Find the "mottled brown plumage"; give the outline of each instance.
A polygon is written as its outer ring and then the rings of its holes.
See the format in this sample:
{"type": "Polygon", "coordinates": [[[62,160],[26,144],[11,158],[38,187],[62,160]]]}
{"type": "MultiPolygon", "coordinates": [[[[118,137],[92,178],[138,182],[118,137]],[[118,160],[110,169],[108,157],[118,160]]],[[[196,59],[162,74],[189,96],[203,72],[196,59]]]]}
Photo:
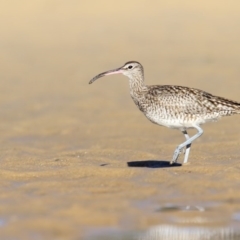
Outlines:
{"type": "Polygon", "coordinates": [[[132,61],[125,63],[122,67],[102,73],[93,78],[89,83],[90,84],[99,78],[108,75],[121,73],[125,75],[129,78],[130,94],[134,102],[149,120],[154,123],[160,125],[181,130],[185,136],[186,141],[178,146],[175,151],[171,163],[176,162],[179,155],[183,148],[186,147],[184,163],[187,163],[188,157],[190,150],[191,144],[194,140],[202,135],[203,131],[200,127],[200,125],[210,121],[215,121],[224,116],[229,116],[235,114],[240,113],[240,103],[220,97],[211,94],[198,89],[190,88],[181,86],[163,85],[156,85],[148,86],[144,84],[144,71],[142,65],[138,62],[132,61]],[[198,130],[198,133],[190,138],[187,133],[187,128],[194,128],[198,130]]]}

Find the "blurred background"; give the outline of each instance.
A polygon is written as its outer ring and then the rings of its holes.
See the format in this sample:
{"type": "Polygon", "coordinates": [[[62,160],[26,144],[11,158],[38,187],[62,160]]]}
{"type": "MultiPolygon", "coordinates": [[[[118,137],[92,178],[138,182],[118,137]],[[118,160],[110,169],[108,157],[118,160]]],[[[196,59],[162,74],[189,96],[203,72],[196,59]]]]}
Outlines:
{"type": "Polygon", "coordinates": [[[145,70],[146,84],[165,84],[182,85],[201,89],[213,94],[240,101],[240,27],[240,1],[197,1],[181,0],[160,1],[150,0],[114,1],[104,0],[100,1],[24,0],[2,0],[0,4],[0,85],[0,143],[0,177],[0,233],[1,239],[79,239],[99,237],[102,232],[143,231],[160,224],[167,224],[174,233],[180,223],[188,222],[182,232],[197,223],[192,220],[201,217],[201,231],[211,231],[213,224],[219,232],[222,227],[227,229],[240,224],[240,195],[237,190],[240,186],[239,140],[240,134],[239,117],[235,116],[204,127],[205,133],[192,147],[189,166],[170,168],[160,168],[159,161],[169,161],[175,148],[183,139],[182,133],[151,124],[134,105],[129,95],[128,80],[123,76],[111,76],[100,79],[92,85],[87,85],[90,79],[101,72],[122,66],[126,61],[135,60],[141,62],[145,70]],[[143,167],[130,167],[127,162],[142,161],[143,167]],[[149,160],[158,161],[156,166],[146,165],[149,160]],[[204,209],[205,215],[197,208],[199,204],[204,209]],[[189,212],[183,214],[187,206],[191,206],[189,212]],[[206,210],[210,208],[211,214],[206,210]]]}

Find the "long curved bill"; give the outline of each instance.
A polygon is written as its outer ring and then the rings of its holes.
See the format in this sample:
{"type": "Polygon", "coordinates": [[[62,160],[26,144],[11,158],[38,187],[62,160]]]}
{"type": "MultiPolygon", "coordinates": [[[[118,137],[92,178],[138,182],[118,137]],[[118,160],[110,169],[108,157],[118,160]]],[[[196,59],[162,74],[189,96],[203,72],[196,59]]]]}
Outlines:
{"type": "Polygon", "coordinates": [[[117,69],[110,70],[99,74],[90,80],[89,84],[91,84],[98,79],[105,76],[109,75],[118,74],[122,73],[122,72],[121,68],[117,68],[117,69]]]}

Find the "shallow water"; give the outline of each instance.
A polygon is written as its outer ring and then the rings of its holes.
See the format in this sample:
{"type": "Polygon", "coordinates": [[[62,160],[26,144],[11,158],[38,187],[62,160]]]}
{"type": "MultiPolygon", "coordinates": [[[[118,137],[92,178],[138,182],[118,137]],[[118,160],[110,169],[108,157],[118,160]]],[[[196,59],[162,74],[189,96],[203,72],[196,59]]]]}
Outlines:
{"type": "MultiPolygon", "coordinates": [[[[144,230],[126,230],[126,227],[112,228],[91,228],[87,230],[83,239],[87,240],[104,239],[112,239],[137,240],[135,239],[144,240],[171,239],[178,240],[186,240],[191,239],[195,240],[214,239],[228,239],[232,240],[240,238],[240,226],[239,211],[231,215],[221,213],[221,203],[208,202],[204,204],[198,203],[200,204],[194,206],[186,205],[188,206],[168,204],[159,208],[154,212],[162,212],[164,219],[163,224],[152,226],[144,230]]],[[[148,206],[152,206],[155,204],[148,204],[148,206]]]]}
{"type": "Polygon", "coordinates": [[[0,3],[1,54],[0,75],[1,88],[0,101],[0,167],[0,239],[7,239],[125,239],[154,239],[166,237],[176,239],[176,234],[186,239],[201,236],[212,239],[218,234],[219,238],[237,239],[239,235],[240,187],[240,137],[239,116],[234,116],[204,126],[204,135],[193,144],[188,165],[181,166],[182,157],[174,167],[168,164],[175,147],[185,139],[180,132],[151,124],[137,109],[130,98],[127,79],[123,76],[111,76],[101,79],[88,86],[89,80],[100,72],[117,67],[130,60],[137,60],[143,64],[147,84],[175,84],[199,88],[212,93],[239,101],[240,77],[240,27],[240,10],[238,2],[202,1],[198,3],[186,0],[179,2],[175,0],[163,2],[123,1],[116,7],[116,3],[107,0],[82,2],[73,0],[67,1],[21,1],[13,0],[0,3]]]}
{"type": "Polygon", "coordinates": [[[89,240],[102,239],[106,240],[110,239],[115,240],[115,239],[130,240],[157,240],[161,239],[180,240],[200,240],[217,239],[221,240],[223,239],[236,240],[240,238],[240,231],[238,226],[232,227],[218,227],[213,228],[193,227],[178,227],[166,225],[153,226],[150,230],[134,232],[133,231],[129,232],[111,229],[107,230],[106,229],[97,231],[92,231],[90,236],[83,238],[89,240]]]}

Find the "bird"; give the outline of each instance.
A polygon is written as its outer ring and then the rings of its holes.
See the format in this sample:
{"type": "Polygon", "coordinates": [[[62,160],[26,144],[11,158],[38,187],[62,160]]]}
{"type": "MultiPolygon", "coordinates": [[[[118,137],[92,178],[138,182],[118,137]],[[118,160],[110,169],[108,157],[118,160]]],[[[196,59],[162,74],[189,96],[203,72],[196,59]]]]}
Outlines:
{"type": "Polygon", "coordinates": [[[128,77],[129,81],[130,93],[132,99],[141,112],[145,115],[148,120],[155,124],[173,129],[179,129],[184,135],[185,141],[176,147],[170,164],[176,163],[180,154],[184,152],[184,157],[183,164],[187,164],[192,143],[203,134],[203,130],[200,126],[206,123],[219,120],[222,116],[228,116],[240,113],[240,102],[217,96],[211,94],[202,90],[197,89],[184,86],[170,85],[146,85],[144,81],[144,69],[141,63],[134,61],[128,61],[122,66],[118,68],[100,73],[90,80],[89,84],[91,84],[100,78],[109,75],[118,74],[122,74],[128,77]],[[192,128],[197,130],[196,134],[190,137],[188,134],[187,130],[192,128]]]}

